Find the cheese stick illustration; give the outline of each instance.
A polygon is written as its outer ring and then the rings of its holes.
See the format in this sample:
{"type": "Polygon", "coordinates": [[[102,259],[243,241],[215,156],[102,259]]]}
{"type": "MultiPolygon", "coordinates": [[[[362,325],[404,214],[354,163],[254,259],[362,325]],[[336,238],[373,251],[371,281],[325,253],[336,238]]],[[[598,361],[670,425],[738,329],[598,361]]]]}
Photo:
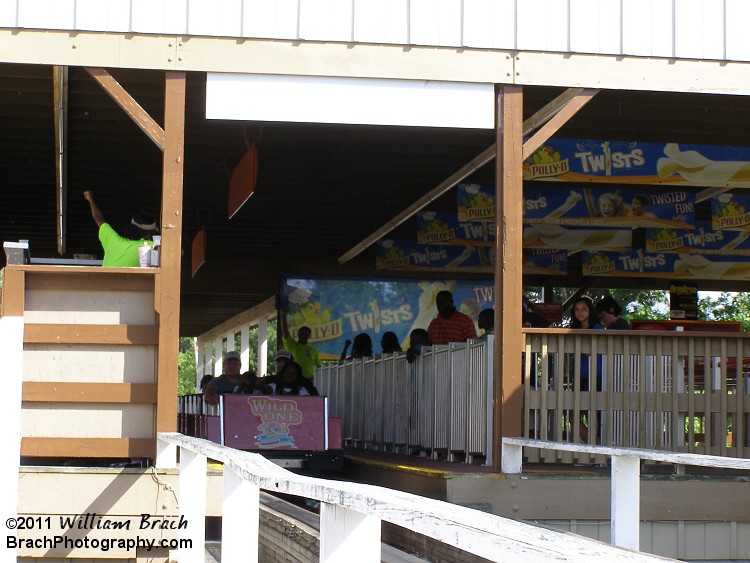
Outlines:
{"type": "Polygon", "coordinates": [[[450,262],[444,267],[448,268],[455,267],[459,266],[469,258],[475,251],[475,247],[466,247],[460,255],[450,262]]]}
{"type": "Polygon", "coordinates": [[[747,240],[750,235],[750,231],[742,231],[738,236],[723,247],[723,249],[730,250],[735,249],[747,240]]]}
{"type": "Polygon", "coordinates": [[[582,195],[574,191],[571,191],[570,194],[566,200],[561,206],[547,214],[545,218],[551,219],[555,219],[560,217],[572,209],[578,202],[582,200],[582,195]]]}
{"type": "Polygon", "coordinates": [[[750,276],[750,263],[718,262],[712,262],[699,255],[692,255],[675,262],[675,272],[678,273],[689,271],[695,275],[708,276],[723,278],[745,278],[750,276]]]}
{"type": "Polygon", "coordinates": [[[660,178],[665,178],[677,174],[690,182],[733,183],[750,182],[750,162],[730,161],[717,162],[709,159],[694,150],[680,151],[678,144],[670,143],[665,146],[664,151],[666,157],[657,160],[657,173],[660,178]]]}
{"type": "Polygon", "coordinates": [[[524,240],[528,245],[540,240],[550,247],[579,249],[577,248],[596,249],[602,249],[618,247],[630,247],[632,242],[632,231],[627,230],[567,229],[554,225],[540,225],[528,226],[524,231],[524,240]]]}

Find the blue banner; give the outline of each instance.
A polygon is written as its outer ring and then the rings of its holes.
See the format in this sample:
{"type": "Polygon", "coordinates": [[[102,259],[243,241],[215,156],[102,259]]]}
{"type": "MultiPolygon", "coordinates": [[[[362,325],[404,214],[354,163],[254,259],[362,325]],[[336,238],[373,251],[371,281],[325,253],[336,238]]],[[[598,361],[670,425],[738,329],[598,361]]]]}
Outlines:
{"type": "Polygon", "coordinates": [[[536,184],[527,186],[524,190],[524,223],[536,224],[609,227],[669,227],[689,229],[693,227],[695,219],[695,197],[692,192],[678,191],[662,191],[650,193],[643,190],[625,189],[593,188],[573,186],[562,188],[554,186],[536,184]]]}
{"type": "Polygon", "coordinates": [[[584,251],[582,254],[582,272],[584,276],[610,276],[627,277],[640,276],[642,271],[642,253],[638,251],[623,253],[604,251],[584,251]]]}
{"type": "Polygon", "coordinates": [[[473,246],[438,245],[434,244],[426,245],[411,241],[393,240],[385,239],[376,242],[375,246],[376,254],[376,268],[383,269],[414,271],[437,271],[477,273],[494,273],[494,264],[495,250],[494,246],[481,247],[473,246]]]}
{"type": "Polygon", "coordinates": [[[379,353],[381,334],[386,331],[394,331],[405,351],[408,345],[408,334],[415,328],[427,328],[436,314],[435,300],[437,293],[443,290],[452,291],[455,307],[475,320],[482,309],[494,306],[494,283],[492,279],[465,281],[447,280],[373,279],[297,276],[288,274],[281,280],[280,305],[288,310],[290,332],[294,337],[301,326],[308,326],[312,332],[311,341],[323,359],[338,359],[346,339],[352,340],[356,334],[364,332],[371,336],[374,353],[379,353]]]}
{"type": "Polygon", "coordinates": [[[750,231],[750,195],[745,194],[725,193],[711,199],[712,219],[712,227],[716,230],[733,230],[750,231]]]}
{"type": "Polygon", "coordinates": [[[495,246],[495,233],[494,222],[480,221],[459,221],[456,213],[427,211],[417,213],[416,217],[417,229],[417,242],[421,244],[441,244],[487,246],[495,246]]]}
{"type": "Polygon", "coordinates": [[[629,251],[632,245],[632,229],[591,229],[571,227],[564,227],[557,225],[533,224],[524,227],[523,236],[523,248],[553,248],[573,250],[598,250],[629,251]]]}
{"type": "Polygon", "coordinates": [[[646,251],[652,253],[664,252],[717,255],[750,256],[750,231],[733,232],[728,230],[722,231],[716,231],[712,229],[710,224],[706,222],[698,222],[694,231],[667,228],[657,229],[646,229],[646,251]]]}
{"type": "Polygon", "coordinates": [[[494,184],[458,184],[457,189],[457,213],[459,221],[494,221],[495,217],[495,188],[494,184]]]}
{"type": "Polygon", "coordinates": [[[524,180],[551,180],[571,182],[605,182],[639,184],[688,184],[704,186],[712,185],[750,187],[750,148],[742,147],[693,145],[670,143],[648,143],[624,141],[578,140],[552,138],[538,149],[524,162],[524,180]]]}
{"type": "Polygon", "coordinates": [[[523,250],[523,274],[551,275],[562,275],[567,273],[568,257],[568,251],[560,249],[537,249],[532,248],[523,250]]]}

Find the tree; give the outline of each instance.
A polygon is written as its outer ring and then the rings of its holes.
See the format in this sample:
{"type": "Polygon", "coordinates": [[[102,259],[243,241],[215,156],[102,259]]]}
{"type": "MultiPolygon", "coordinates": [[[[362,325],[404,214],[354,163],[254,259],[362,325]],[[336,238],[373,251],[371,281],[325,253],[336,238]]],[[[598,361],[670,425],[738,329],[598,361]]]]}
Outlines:
{"type": "Polygon", "coordinates": [[[179,342],[178,367],[178,396],[196,393],[196,371],[194,342],[193,338],[185,337],[180,337],[179,342]]]}
{"type": "Polygon", "coordinates": [[[698,307],[699,318],[709,320],[736,321],[742,323],[742,329],[745,333],[750,331],[750,293],[743,292],[737,293],[722,292],[717,296],[710,294],[704,293],[699,296],[698,307]]]}

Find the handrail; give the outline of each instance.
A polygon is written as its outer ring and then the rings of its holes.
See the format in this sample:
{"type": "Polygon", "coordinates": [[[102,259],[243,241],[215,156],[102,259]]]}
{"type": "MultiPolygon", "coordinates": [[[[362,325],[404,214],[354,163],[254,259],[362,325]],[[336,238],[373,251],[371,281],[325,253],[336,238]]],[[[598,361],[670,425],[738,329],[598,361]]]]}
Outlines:
{"type": "Polygon", "coordinates": [[[179,559],[182,563],[203,561],[203,520],[205,516],[205,495],[196,495],[196,491],[205,490],[207,458],[224,463],[224,486],[222,555],[228,559],[257,561],[258,545],[257,520],[251,512],[259,510],[259,489],[311,498],[320,501],[321,534],[320,561],[330,562],[356,560],[360,563],[380,562],[380,522],[384,520],[493,561],[578,561],[664,561],[669,559],[622,549],[582,537],[546,529],[441,501],[371,485],[326,480],[294,474],[253,453],[239,451],[204,440],[175,433],[159,433],[157,437],[159,445],[158,468],[176,467],[176,449],[180,447],[180,514],[186,521],[200,523],[189,530],[179,530],[193,539],[193,548],[180,550],[179,559]]]}
{"type": "Polygon", "coordinates": [[[680,465],[689,465],[750,470],[750,460],[698,454],[677,453],[636,448],[603,446],[554,442],[542,440],[506,437],[502,439],[502,472],[507,475],[522,473],[522,448],[525,447],[585,453],[610,456],[612,460],[611,471],[611,538],[614,545],[639,550],[640,494],[640,459],[673,463],[680,465]]]}

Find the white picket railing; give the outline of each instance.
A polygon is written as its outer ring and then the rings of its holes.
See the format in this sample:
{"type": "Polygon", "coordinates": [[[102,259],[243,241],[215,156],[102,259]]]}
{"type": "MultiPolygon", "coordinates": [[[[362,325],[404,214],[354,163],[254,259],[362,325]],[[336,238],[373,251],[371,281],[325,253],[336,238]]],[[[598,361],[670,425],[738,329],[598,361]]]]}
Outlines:
{"type": "Polygon", "coordinates": [[[487,465],[492,463],[491,424],[491,408],[493,393],[493,337],[488,342],[481,340],[425,348],[411,365],[403,354],[350,360],[317,368],[314,382],[321,395],[329,396],[330,415],[342,418],[343,438],[346,446],[384,451],[408,453],[419,452],[451,461],[459,459],[469,464],[479,455],[487,465]]]}
{"type": "Polygon", "coordinates": [[[626,550],[575,535],[549,530],[441,501],[376,486],[320,479],[294,474],[253,453],[239,451],[204,440],[175,433],[158,433],[157,468],[177,467],[177,448],[180,452],[179,505],[181,515],[189,527],[180,531],[181,537],[193,539],[191,547],[180,549],[177,555],[180,563],[203,563],[204,558],[207,469],[207,458],[223,463],[222,561],[258,561],[258,529],[261,489],[320,500],[320,561],[328,563],[346,562],[375,563],[381,561],[381,522],[386,521],[492,561],[515,562],[574,562],[666,561],[660,557],[626,550]]]}
{"type": "Polygon", "coordinates": [[[611,539],[615,545],[637,550],[640,542],[639,532],[640,514],[640,460],[660,461],[674,464],[750,470],[750,460],[697,454],[673,453],[663,451],[566,443],[520,438],[502,438],[502,472],[507,475],[522,473],[522,448],[542,449],[592,454],[596,456],[611,456],[611,539]]]}

